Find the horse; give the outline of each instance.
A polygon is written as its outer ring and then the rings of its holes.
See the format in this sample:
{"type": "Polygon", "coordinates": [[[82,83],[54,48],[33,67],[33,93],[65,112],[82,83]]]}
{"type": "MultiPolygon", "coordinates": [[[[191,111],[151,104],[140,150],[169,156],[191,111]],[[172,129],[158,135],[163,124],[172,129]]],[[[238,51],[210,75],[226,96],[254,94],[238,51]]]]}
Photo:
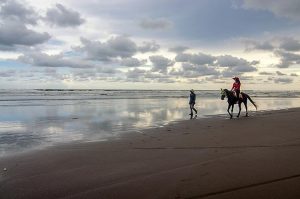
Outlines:
{"type": "Polygon", "coordinates": [[[229,113],[230,117],[231,120],[233,116],[233,112],[234,104],[236,104],[237,103],[239,107],[239,111],[237,117],[237,119],[240,115],[241,109],[241,103],[243,103],[245,107],[246,111],[246,115],[244,116],[248,117],[248,112],[247,101],[249,98],[249,101],[253,104],[257,111],[257,106],[255,102],[251,99],[249,95],[243,92],[242,92],[239,94],[243,97],[242,98],[238,97],[238,100],[236,96],[235,96],[233,91],[230,91],[226,89],[221,89],[221,100],[225,100],[224,99],[226,96],[228,99],[228,107],[227,112],[229,113]],[[229,111],[231,107],[231,114],[229,111]]]}

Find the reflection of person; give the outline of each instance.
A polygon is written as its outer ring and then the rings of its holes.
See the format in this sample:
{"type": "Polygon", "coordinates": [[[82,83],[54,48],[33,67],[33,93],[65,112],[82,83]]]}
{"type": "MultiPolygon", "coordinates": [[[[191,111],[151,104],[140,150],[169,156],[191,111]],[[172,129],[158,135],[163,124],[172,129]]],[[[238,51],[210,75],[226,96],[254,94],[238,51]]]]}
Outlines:
{"type": "Polygon", "coordinates": [[[191,89],[190,92],[190,101],[189,99],[190,111],[191,111],[190,115],[193,115],[193,109],[195,112],[196,115],[197,113],[197,111],[194,107],[196,99],[196,94],[195,94],[193,89],[191,89]]]}
{"type": "Polygon", "coordinates": [[[232,78],[236,81],[234,82],[232,87],[231,90],[235,92],[235,95],[238,100],[240,92],[240,88],[241,84],[240,81],[238,77],[237,77],[232,78]]]}

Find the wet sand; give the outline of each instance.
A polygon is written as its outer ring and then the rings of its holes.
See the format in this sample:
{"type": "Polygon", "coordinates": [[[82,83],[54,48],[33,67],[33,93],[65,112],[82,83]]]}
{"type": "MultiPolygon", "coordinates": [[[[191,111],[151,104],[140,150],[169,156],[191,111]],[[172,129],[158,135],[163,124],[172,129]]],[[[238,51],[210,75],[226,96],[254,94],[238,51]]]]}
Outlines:
{"type": "Polygon", "coordinates": [[[47,149],[0,159],[0,198],[6,199],[17,198],[31,199],[58,198],[74,199],[85,198],[114,198],[119,199],[146,198],[226,198],[230,199],[235,198],[300,198],[300,108],[256,113],[247,118],[243,117],[231,120],[220,117],[184,121],[159,128],[155,128],[136,133],[127,134],[119,139],[103,142],[73,144],[51,147],[47,149]],[[2,168],[7,168],[6,172],[2,168]]]}

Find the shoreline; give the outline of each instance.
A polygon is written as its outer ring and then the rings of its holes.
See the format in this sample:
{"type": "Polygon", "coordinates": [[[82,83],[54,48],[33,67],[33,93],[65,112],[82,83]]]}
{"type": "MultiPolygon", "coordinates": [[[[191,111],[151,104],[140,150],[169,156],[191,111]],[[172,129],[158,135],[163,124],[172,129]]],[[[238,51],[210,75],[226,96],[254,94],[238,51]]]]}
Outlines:
{"type": "Polygon", "coordinates": [[[0,194],[6,198],[149,198],[269,198],[273,196],[277,198],[299,198],[300,174],[300,136],[298,132],[300,125],[300,108],[285,109],[268,111],[258,111],[250,117],[235,118],[231,120],[223,117],[203,118],[191,120],[172,122],[162,127],[152,128],[126,134],[117,139],[102,142],[74,143],[51,147],[41,150],[0,159],[1,170],[0,187],[0,194]],[[3,171],[4,166],[8,171],[3,171]]]}

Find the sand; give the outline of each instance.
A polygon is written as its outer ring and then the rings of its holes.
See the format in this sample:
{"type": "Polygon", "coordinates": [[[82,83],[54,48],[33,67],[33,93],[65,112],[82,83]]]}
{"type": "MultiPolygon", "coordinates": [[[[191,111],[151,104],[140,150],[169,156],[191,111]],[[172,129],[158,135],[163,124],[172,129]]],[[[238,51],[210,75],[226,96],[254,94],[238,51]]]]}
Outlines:
{"type": "Polygon", "coordinates": [[[67,199],[90,198],[142,199],[153,198],[207,198],[211,199],[218,198],[238,199],[249,198],[300,198],[300,109],[289,109],[285,110],[254,113],[249,117],[235,118],[231,120],[219,117],[191,120],[170,124],[164,127],[145,130],[139,133],[132,133],[117,139],[105,142],[82,143],[51,147],[47,149],[0,159],[0,198],[7,199],[16,198],[33,199],[62,198],[67,199]],[[7,171],[2,170],[7,167],[7,171]]]}

